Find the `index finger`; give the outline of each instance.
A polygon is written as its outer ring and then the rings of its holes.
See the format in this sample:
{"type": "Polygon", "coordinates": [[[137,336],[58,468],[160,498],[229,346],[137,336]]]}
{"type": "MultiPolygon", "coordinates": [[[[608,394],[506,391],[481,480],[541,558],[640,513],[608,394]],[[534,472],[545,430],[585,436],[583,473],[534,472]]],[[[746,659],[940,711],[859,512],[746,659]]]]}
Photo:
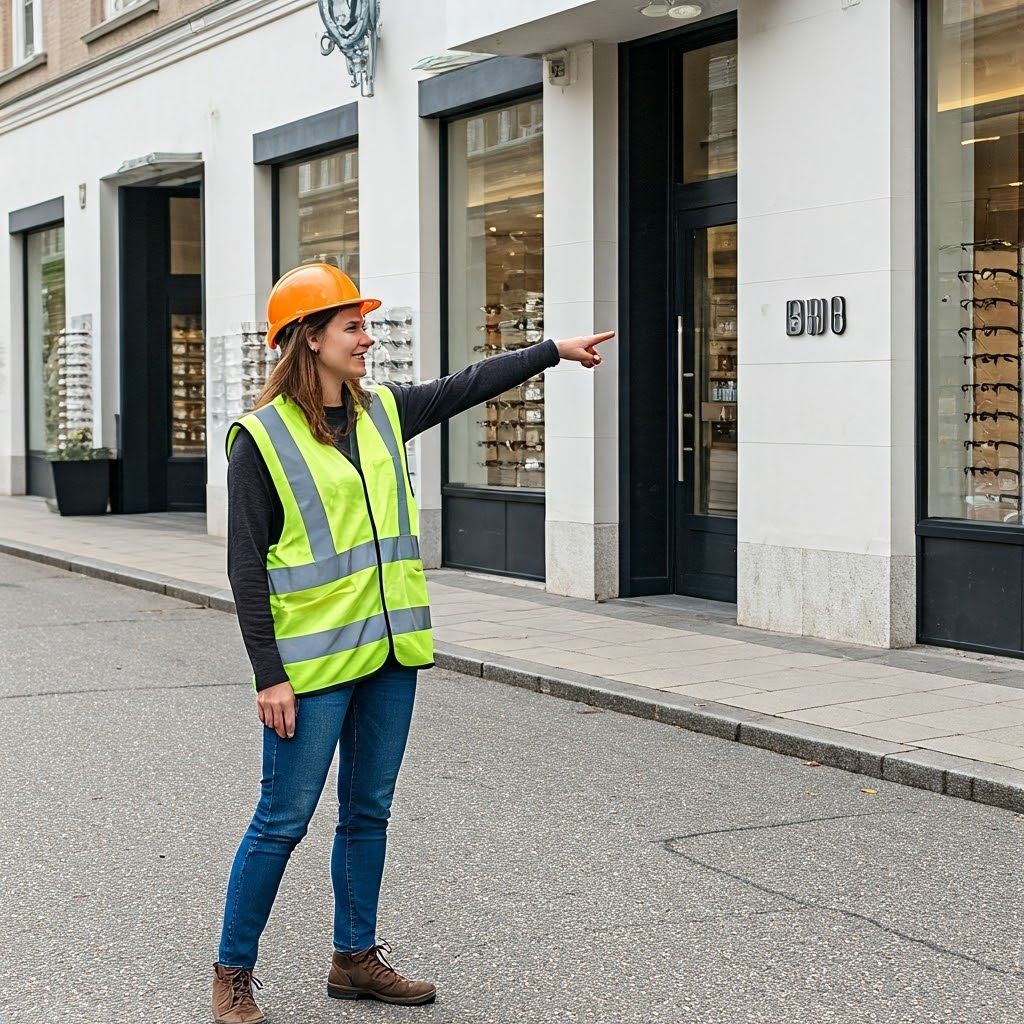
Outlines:
{"type": "Polygon", "coordinates": [[[586,347],[590,348],[598,344],[608,340],[614,337],[616,333],[615,331],[607,331],[590,337],[587,341],[586,347]]]}

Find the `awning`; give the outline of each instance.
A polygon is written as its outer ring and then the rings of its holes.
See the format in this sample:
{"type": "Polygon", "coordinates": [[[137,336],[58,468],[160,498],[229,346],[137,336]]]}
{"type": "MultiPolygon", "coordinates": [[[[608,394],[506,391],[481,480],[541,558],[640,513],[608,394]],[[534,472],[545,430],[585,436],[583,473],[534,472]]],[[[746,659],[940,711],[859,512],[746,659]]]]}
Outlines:
{"type": "Polygon", "coordinates": [[[116,171],[103,176],[101,180],[114,182],[119,185],[128,185],[140,183],[171,185],[197,180],[203,168],[202,153],[181,153],[153,152],[141,157],[125,160],[116,171]]]}

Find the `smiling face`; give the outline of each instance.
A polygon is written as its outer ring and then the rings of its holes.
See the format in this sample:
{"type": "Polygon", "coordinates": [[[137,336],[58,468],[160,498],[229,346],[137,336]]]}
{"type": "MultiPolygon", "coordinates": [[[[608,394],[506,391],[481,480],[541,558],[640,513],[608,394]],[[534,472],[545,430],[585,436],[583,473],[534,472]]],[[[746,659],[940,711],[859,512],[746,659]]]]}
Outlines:
{"type": "Polygon", "coordinates": [[[341,381],[361,379],[367,372],[365,354],[373,344],[373,339],[366,333],[360,305],[338,309],[320,335],[318,349],[320,361],[331,374],[341,381]]]}

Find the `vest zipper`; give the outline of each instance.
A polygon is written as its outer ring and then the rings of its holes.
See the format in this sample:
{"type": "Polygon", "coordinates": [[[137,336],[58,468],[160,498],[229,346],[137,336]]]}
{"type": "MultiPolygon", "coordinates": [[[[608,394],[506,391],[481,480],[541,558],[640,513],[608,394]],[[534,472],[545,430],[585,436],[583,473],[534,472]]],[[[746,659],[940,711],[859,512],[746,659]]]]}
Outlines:
{"type": "MultiPolygon", "coordinates": [[[[360,466],[355,459],[336,445],[341,454],[349,461],[358,474],[363,488],[365,505],[371,525],[375,547],[378,569],[378,580],[380,596],[388,638],[390,656],[397,661],[393,634],[385,594],[383,579],[383,561],[378,532],[374,518],[367,485],[365,477],[360,466]]],[[[355,445],[354,435],[352,440],[355,445]]]]}

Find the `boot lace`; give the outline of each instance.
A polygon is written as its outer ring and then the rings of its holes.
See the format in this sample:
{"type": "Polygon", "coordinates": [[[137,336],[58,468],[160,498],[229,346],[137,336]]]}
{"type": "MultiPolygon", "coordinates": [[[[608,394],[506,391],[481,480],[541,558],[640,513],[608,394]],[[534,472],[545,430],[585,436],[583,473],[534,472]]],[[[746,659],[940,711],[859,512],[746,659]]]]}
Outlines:
{"type": "Polygon", "coordinates": [[[383,980],[392,980],[403,977],[395,969],[387,957],[393,954],[393,949],[387,941],[382,940],[368,950],[367,962],[367,968],[372,977],[383,980]]]}
{"type": "Polygon", "coordinates": [[[240,968],[231,973],[230,979],[233,1008],[241,1008],[248,1009],[256,1004],[251,990],[253,986],[259,991],[262,987],[261,982],[248,970],[240,968]]]}

